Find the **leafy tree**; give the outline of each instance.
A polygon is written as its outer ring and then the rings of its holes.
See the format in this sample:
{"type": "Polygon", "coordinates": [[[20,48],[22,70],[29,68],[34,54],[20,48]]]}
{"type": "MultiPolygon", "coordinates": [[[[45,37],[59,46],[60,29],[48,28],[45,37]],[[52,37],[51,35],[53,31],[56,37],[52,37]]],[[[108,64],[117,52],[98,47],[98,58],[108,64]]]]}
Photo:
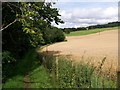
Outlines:
{"type": "MultiPolygon", "coordinates": [[[[46,28],[50,28],[51,26],[51,22],[53,22],[53,20],[56,24],[61,23],[63,23],[64,22],[60,19],[59,18],[60,15],[59,14],[57,8],[52,8],[52,4],[54,3],[36,2],[4,2],[2,5],[2,29],[1,29],[3,34],[2,35],[2,40],[3,52],[2,50],[3,58],[3,67],[4,71],[8,70],[8,72],[3,75],[4,77],[9,71],[9,65],[15,62],[16,64],[20,58],[26,53],[29,48],[37,47],[38,45],[42,45],[46,43],[47,44],[46,40],[44,37],[46,28]]],[[[10,75],[7,75],[8,76],[10,75]]]]}
{"type": "Polygon", "coordinates": [[[4,47],[3,46],[3,50],[7,50],[11,52],[16,54],[16,52],[17,52],[19,56],[19,52],[21,53],[31,46],[36,47],[45,43],[46,43],[43,37],[45,37],[42,35],[45,35],[44,32],[46,29],[47,28],[51,27],[51,22],[53,22],[53,20],[56,24],[61,23],[63,23],[64,22],[60,19],[59,18],[60,15],[59,14],[57,8],[52,8],[52,4],[54,3],[50,3],[40,2],[41,3],[35,2],[21,2],[17,3],[13,2],[5,2],[2,7],[3,7],[2,11],[3,13],[3,19],[2,17],[3,24],[2,22],[3,30],[3,38],[2,43],[4,47]],[[6,29],[6,26],[10,26],[8,27],[6,29]]]}
{"type": "Polygon", "coordinates": [[[2,40],[3,52],[4,50],[7,51],[5,50],[12,52],[13,55],[17,57],[19,57],[17,56],[21,57],[27,49],[27,47],[30,47],[29,39],[25,39],[30,37],[29,36],[29,35],[23,32],[22,27],[22,23],[18,21],[15,22],[14,21],[18,19],[16,16],[17,13],[21,14],[19,13],[21,13],[19,7],[18,9],[19,5],[18,3],[11,3],[7,2],[9,3],[3,3],[2,6],[3,7],[2,10],[2,26],[3,26],[4,30],[2,32],[2,40]],[[10,23],[13,22],[14,22],[13,24],[6,28],[4,28],[5,27],[10,23]]]}
{"type": "Polygon", "coordinates": [[[22,8],[22,12],[23,12],[21,16],[22,16],[22,19],[20,21],[22,22],[23,26],[23,30],[27,33],[28,33],[35,38],[36,35],[36,38],[39,38],[39,42],[38,39],[34,39],[33,42],[31,39],[31,43],[35,46],[38,45],[33,43],[37,43],[35,42],[40,43],[42,44],[45,43],[43,38],[44,32],[46,28],[47,27],[51,27],[51,22],[53,22],[53,20],[56,24],[61,23],[62,23],[64,22],[60,20],[58,16],[61,16],[58,13],[58,12],[57,8],[50,8],[52,7],[52,3],[46,3],[42,2],[40,3],[36,2],[32,3],[34,2],[30,3],[32,2],[28,3],[22,3],[22,6],[25,8],[22,8]],[[36,40],[38,41],[35,41],[36,40]]]}

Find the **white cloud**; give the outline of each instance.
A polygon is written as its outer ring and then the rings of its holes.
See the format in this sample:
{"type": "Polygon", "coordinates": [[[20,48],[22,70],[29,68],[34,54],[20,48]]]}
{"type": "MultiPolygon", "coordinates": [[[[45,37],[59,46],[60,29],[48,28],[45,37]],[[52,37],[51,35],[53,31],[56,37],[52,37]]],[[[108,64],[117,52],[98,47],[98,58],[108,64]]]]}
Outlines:
{"type": "Polygon", "coordinates": [[[61,18],[64,19],[70,19],[72,15],[72,13],[68,13],[64,10],[60,12],[61,18]]]}
{"type": "Polygon", "coordinates": [[[81,27],[86,26],[88,26],[98,24],[102,24],[110,22],[117,21],[118,19],[118,7],[108,7],[106,8],[88,8],[90,9],[86,8],[81,8],[83,9],[77,8],[73,8],[69,10],[60,10],[61,18],[65,23],[65,24],[56,25],[56,26],[61,27],[78,27],[83,26],[81,27]]]}
{"type": "Polygon", "coordinates": [[[110,7],[106,9],[103,11],[103,16],[106,17],[110,17],[108,18],[112,17],[111,18],[118,16],[118,8],[116,7],[110,7]]]}

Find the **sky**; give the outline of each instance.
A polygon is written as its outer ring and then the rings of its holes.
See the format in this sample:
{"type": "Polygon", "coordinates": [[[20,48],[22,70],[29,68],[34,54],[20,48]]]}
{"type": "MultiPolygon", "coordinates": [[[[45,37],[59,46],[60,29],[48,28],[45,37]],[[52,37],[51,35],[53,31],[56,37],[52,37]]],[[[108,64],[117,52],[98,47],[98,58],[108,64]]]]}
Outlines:
{"type": "Polygon", "coordinates": [[[71,0],[73,1],[69,0],[66,0],[66,2],[62,0],[63,1],[59,2],[57,1],[55,5],[52,7],[58,8],[59,12],[60,16],[61,14],[60,18],[66,23],[57,25],[54,23],[51,24],[59,28],[65,28],[67,27],[72,28],[91,26],[91,25],[104,24],[110,22],[118,21],[118,4],[117,0],[112,1],[112,0],[108,2],[109,1],[105,2],[106,1],[102,2],[96,2],[92,1],[86,2],[82,2],[71,0]]]}

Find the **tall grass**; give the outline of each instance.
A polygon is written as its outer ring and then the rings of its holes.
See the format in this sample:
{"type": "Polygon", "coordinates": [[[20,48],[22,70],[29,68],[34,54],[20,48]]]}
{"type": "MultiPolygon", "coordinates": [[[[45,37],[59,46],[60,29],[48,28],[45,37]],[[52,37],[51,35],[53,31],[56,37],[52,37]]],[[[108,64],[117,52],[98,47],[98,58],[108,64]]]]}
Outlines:
{"type": "MultiPolygon", "coordinates": [[[[102,59],[100,65],[96,67],[89,62],[87,63],[81,62],[76,64],[76,63],[65,57],[61,56],[53,56],[53,54],[40,53],[37,55],[33,50],[26,54],[26,55],[24,59],[15,66],[14,70],[11,75],[11,77],[7,77],[7,78],[6,82],[2,85],[4,89],[5,88],[116,88],[116,80],[115,76],[110,76],[109,73],[111,71],[105,72],[107,73],[102,72],[102,67],[104,63],[106,58],[102,59]]],[[[83,57],[82,59],[84,59],[83,57]]]]}
{"type": "Polygon", "coordinates": [[[42,57],[44,58],[44,62],[43,63],[46,69],[49,71],[51,80],[52,82],[53,87],[56,88],[116,88],[116,79],[113,80],[110,76],[109,73],[110,71],[107,73],[106,74],[102,72],[102,67],[106,59],[106,57],[102,60],[99,66],[95,67],[96,66],[91,66],[89,62],[87,63],[82,62],[78,64],[75,63],[69,60],[64,57],[56,57],[48,55],[43,55],[42,57]]]}

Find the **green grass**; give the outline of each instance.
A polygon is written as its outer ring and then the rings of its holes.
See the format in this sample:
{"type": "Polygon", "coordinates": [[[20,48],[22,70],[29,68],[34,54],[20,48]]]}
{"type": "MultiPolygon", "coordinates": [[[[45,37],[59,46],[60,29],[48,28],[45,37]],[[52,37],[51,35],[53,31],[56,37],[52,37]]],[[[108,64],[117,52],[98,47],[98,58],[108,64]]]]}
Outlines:
{"type": "Polygon", "coordinates": [[[29,86],[30,84],[30,88],[51,88],[52,86],[50,82],[49,74],[43,66],[39,66],[39,67],[32,71],[29,75],[30,81],[34,83],[30,83],[29,86]]]}
{"type": "Polygon", "coordinates": [[[22,82],[24,77],[22,76],[15,76],[13,77],[8,79],[4,85],[3,83],[3,88],[23,88],[24,85],[23,82],[22,82]]]}
{"type": "Polygon", "coordinates": [[[70,34],[64,34],[67,36],[79,36],[91,34],[98,33],[104,31],[111,30],[115,30],[116,29],[117,31],[118,27],[114,27],[112,28],[107,28],[97,29],[93,29],[80,31],[71,32],[70,34]]]}
{"type": "MultiPolygon", "coordinates": [[[[5,82],[5,83],[2,84],[2,87],[5,88],[26,88],[24,87],[25,85],[24,81],[25,75],[29,74],[28,75],[28,78],[29,82],[36,82],[40,81],[39,86],[36,85],[38,84],[34,83],[30,83],[28,84],[29,86],[28,88],[34,87],[38,88],[36,87],[41,87],[44,88],[46,82],[47,84],[48,82],[48,77],[49,77],[48,73],[44,68],[44,66],[40,65],[40,61],[38,60],[37,55],[35,51],[36,50],[30,50],[20,62],[15,66],[14,67],[13,65],[14,69],[10,69],[11,67],[8,68],[8,73],[9,71],[11,72],[9,76],[7,78],[5,82]]],[[[48,84],[47,88],[49,86],[48,84]]]]}
{"type": "Polygon", "coordinates": [[[3,88],[116,88],[116,80],[112,80],[104,75],[96,75],[95,70],[95,68],[90,66],[88,62],[88,64],[82,63],[78,64],[74,64],[72,63],[74,62],[70,61],[64,57],[61,57],[57,58],[52,55],[48,55],[44,53],[40,53],[37,55],[38,54],[34,51],[36,50],[30,50],[21,61],[15,67],[11,75],[11,76],[8,77],[6,81],[3,85],[3,88]],[[29,83],[25,83],[24,80],[24,79],[26,75],[28,75],[27,78],[29,83]],[[38,57],[36,56],[39,56],[39,60],[38,57]],[[27,87],[24,86],[27,85],[27,87]],[[59,61],[56,61],[57,60],[59,61]]]}

